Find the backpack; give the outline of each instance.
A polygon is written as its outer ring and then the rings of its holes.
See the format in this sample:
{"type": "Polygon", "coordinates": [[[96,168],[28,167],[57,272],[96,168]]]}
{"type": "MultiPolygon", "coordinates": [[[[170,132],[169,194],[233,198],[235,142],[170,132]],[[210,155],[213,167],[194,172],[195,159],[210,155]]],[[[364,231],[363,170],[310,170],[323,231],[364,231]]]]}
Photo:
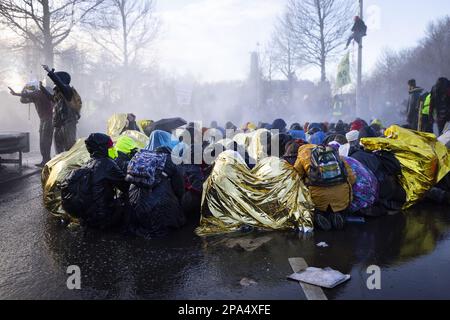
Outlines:
{"type": "Polygon", "coordinates": [[[161,182],[162,176],[165,176],[163,171],[169,154],[163,153],[159,153],[147,150],[142,150],[136,154],[129,162],[127,170],[126,181],[139,187],[146,188],[152,188],[161,182]]]}
{"type": "Polygon", "coordinates": [[[87,211],[92,203],[91,180],[92,169],[88,167],[82,167],[82,168],[72,171],[66,179],[61,183],[61,190],[62,208],[69,214],[74,217],[78,218],[87,211]]]}
{"type": "Polygon", "coordinates": [[[347,182],[347,171],[344,164],[337,151],[331,147],[322,146],[318,146],[311,150],[311,160],[308,177],[310,187],[311,186],[335,186],[347,182]]]}
{"type": "Polygon", "coordinates": [[[362,27],[361,25],[361,29],[363,36],[367,36],[367,33],[368,29],[367,25],[363,22],[362,27]]]}
{"type": "Polygon", "coordinates": [[[73,86],[72,89],[73,95],[71,100],[69,102],[68,100],[68,105],[80,115],[81,114],[82,104],[82,100],[79,94],[75,88],[73,86]]]}

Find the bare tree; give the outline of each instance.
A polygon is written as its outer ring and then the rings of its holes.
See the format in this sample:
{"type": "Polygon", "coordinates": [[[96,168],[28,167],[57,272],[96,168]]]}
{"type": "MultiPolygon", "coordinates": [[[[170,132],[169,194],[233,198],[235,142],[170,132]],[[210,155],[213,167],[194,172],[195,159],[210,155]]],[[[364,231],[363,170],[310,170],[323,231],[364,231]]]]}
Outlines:
{"type": "Polygon", "coordinates": [[[420,42],[418,46],[400,51],[386,50],[380,57],[372,73],[367,79],[364,92],[367,97],[367,105],[378,114],[380,118],[392,119],[399,122],[404,121],[404,115],[400,116],[400,112],[404,112],[407,109],[403,102],[407,101],[408,94],[407,89],[407,81],[413,78],[417,80],[418,85],[426,91],[430,91],[432,87],[436,82],[439,77],[450,77],[450,62],[447,56],[450,49],[450,17],[445,17],[430,23],[425,36],[420,42]],[[398,119],[394,119],[396,115],[398,119]]]}
{"type": "Polygon", "coordinates": [[[284,24],[284,34],[290,34],[293,36],[297,53],[305,63],[317,66],[321,69],[321,82],[326,81],[326,68],[328,60],[335,58],[340,49],[346,40],[345,36],[351,27],[352,23],[352,17],[356,11],[355,5],[357,1],[347,0],[289,0],[286,10],[286,14],[289,22],[284,24]]]}
{"type": "Polygon", "coordinates": [[[153,0],[142,0],[138,1],[132,0],[105,0],[105,8],[94,24],[97,29],[96,33],[92,34],[94,40],[98,45],[112,56],[116,62],[125,67],[135,64],[138,60],[140,51],[148,47],[156,37],[158,30],[159,23],[154,14],[154,6],[155,4],[153,0]]]}
{"type": "Polygon", "coordinates": [[[422,43],[421,57],[418,57],[417,61],[422,61],[421,65],[426,65],[427,69],[422,71],[427,72],[431,71],[435,74],[441,73],[449,77],[450,69],[450,62],[448,58],[448,53],[450,49],[450,17],[448,16],[430,23],[427,29],[425,40],[422,43]]]}
{"type": "Polygon", "coordinates": [[[269,44],[260,55],[260,61],[261,59],[260,66],[261,70],[262,78],[270,83],[273,79],[275,75],[276,71],[275,60],[275,51],[271,42],[269,44]]]}
{"type": "Polygon", "coordinates": [[[296,44],[296,36],[291,14],[285,13],[278,21],[274,33],[272,37],[271,46],[273,49],[274,64],[277,71],[281,73],[290,83],[295,79],[298,68],[302,66],[303,62],[296,44]]]}
{"type": "Polygon", "coordinates": [[[30,41],[43,52],[46,64],[50,65],[54,65],[54,56],[55,50],[70,34],[75,26],[79,23],[84,21],[90,13],[100,6],[104,0],[68,0],[64,1],[48,0],[2,0],[0,3],[0,21],[22,38],[26,42],[30,41]]]}

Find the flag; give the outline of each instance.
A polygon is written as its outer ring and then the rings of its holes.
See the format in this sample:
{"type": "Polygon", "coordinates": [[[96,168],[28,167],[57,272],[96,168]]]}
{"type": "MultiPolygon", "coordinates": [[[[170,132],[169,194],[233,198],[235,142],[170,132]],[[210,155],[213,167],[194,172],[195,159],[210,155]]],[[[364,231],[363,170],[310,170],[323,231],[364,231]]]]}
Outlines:
{"type": "Polygon", "coordinates": [[[341,88],[351,83],[350,70],[350,60],[349,51],[345,56],[340,63],[338,67],[338,70],[336,82],[336,86],[337,88],[341,88]]]}

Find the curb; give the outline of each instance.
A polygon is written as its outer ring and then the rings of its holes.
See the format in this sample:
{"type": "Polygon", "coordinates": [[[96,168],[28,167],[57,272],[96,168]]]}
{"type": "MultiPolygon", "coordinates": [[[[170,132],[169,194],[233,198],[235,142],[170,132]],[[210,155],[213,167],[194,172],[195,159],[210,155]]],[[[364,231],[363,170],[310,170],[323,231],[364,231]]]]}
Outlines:
{"type": "Polygon", "coordinates": [[[15,176],[3,181],[0,180],[0,185],[4,185],[4,184],[13,182],[28,178],[32,176],[42,172],[42,170],[40,169],[32,169],[32,170],[24,174],[21,174],[17,176],[15,176]]]}

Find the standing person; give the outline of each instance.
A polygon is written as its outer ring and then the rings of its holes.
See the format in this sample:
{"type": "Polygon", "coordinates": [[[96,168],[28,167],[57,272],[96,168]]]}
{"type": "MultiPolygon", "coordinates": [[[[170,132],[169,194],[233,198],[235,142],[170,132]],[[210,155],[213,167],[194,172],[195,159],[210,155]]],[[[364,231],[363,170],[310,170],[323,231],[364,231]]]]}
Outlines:
{"type": "Polygon", "coordinates": [[[415,78],[408,81],[409,94],[409,98],[407,108],[407,120],[409,127],[413,130],[418,130],[419,110],[419,106],[421,98],[422,92],[425,91],[421,88],[417,87],[415,78]]]}
{"type": "Polygon", "coordinates": [[[439,78],[435,86],[433,86],[431,94],[430,109],[431,124],[434,120],[438,127],[439,132],[438,136],[442,135],[446,124],[450,119],[450,81],[446,78],[439,78]]]}
{"type": "Polygon", "coordinates": [[[367,35],[367,27],[365,23],[359,16],[355,16],[354,20],[354,24],[352,28],[352,34],[349,38],[347,42],[346,49],[348,48],[352,40],[354,40],[359,44],[361,44],[361,41],[363,37],[367,35]]]}
{"type": "Polygon", "coordinates": [[[47,66],[43,66],[48,73],[48,77],[54,82],[55,86],[53,95],[52,95],[46,91],[48,96],[52,98],[55,104],[53,116],[53,123],[55,130],[54,134],[55,140],[55,148],[57,154],[70,150],[76,141],[76,126],[79,119],[82,105],[82,102],[80,97],[76,90],[70,85],[71,77],[67,72],[55,72],[54,68],[52,70],[47,66]]]}
{"type": "Polygon", "coordinates": [[[23,91],[20,93],[16,93],[13,89],[9,88],[10,92],[13,96],[17,96],[21,98],[20,101],[25,104],[32,103],[34,104],[40,120],[39,132],[40,144],[40,151],[42,158],[42,162],[35,165],[38,167],[43,167],[51,158],[51,149],[54,129],[52,120],[53,112],[53,101],[39,88],[43,85],[37,82],[27,84],[23,91]]]}
{"type": "Polygon", "coordinates": [[[430,112],[431,97],[431,93],[426,92],[428,93],[423,94],[421,100],[422,100],[420,104],[420,126],[419,131],[430,133],[433,133],[433,123],[431,119],[430,112]]]}

